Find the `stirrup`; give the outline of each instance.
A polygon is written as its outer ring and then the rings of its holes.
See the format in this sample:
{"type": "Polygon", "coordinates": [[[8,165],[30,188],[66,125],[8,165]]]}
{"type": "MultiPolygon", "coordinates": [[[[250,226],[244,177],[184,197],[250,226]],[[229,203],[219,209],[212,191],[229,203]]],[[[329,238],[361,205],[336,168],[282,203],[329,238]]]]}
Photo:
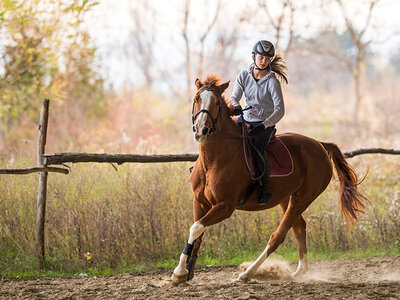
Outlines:
{"type": "Polygon", "coordinates": [[[269,194],[270,195],[266,197],[262,197],[258,199],[258,204],[261,205],[266,205],[269,201],[271,199],[271,195],[269,194]]]}
{"type": "Polygon", "coordinates": [[[272,196],[268,188],[264,195],[263,186],[261,185],[259,189],[258,200],[258,204],[260,205],[264,205],[268,203],[272,196]]]}

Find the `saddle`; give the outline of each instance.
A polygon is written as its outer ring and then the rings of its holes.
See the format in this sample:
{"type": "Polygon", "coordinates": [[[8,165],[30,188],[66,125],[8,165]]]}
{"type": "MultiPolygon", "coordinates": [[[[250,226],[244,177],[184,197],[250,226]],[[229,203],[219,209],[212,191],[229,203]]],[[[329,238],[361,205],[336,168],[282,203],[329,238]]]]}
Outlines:
{"type": "MultiPolygon", "coordinates": [[[[272,133],[270,141],[265,150],[269,164],[270,168],[270,177],[281,177],[290,175],[293,171],[293,162],[292,157],[289,151],[281,139],[276,134],[276,128],[272,133]]],[[[249,138],[243,138],[243,144],[246,161],[247,165],[252,176],[254,179],[256,176],[256,169],[254,161],[254,156],[253,146],[249,138]]],[[[248,136],[248,131],[247,126],[242,126],[242,132],[244,136],[248,136]]]]}
{"type": "MultiPolygon", "coordinates": [[[[269,142],[265,150],[269,165],[270,171],[270,177],[282,177],[290,175],[293,171],[293,161],[290,153],[286,146],[276,133],[276,128],[272,134],[269,142]]],[[[257,178],[257,173],[253,153],[254,153],[253,149],[254,147],[250,138],[248,138],[248,130],[247,126],[242,125],[243,145],[246,163],[253,179],[257,178]]],[[[251,180],[242,198],[236,204],[236,208],[241,207],[250,197],[255,191],[258,186],[257,180],[251,180]]]]}
{"type": "Polygon", "coordinates": [[[272,137],[266,149],[267,157],[270,165],[271,173],[270,177],[277,177],[286,176],[290,175],[293,171],[293,160],[291,155],[289,151],[286,146],[280,138],[275,135],[276,129],[273,135],[273,140],[272,137]]]}

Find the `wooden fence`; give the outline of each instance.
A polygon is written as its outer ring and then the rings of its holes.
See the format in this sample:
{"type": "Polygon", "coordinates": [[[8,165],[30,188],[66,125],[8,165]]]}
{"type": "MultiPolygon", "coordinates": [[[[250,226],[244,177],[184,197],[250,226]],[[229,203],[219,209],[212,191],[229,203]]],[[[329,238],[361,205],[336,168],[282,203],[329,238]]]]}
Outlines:
{"type": "MultiPolygon", "coordinates": [[[[96,163],[115,163],[119,164],[128,163],[150,163],[171,162],[196,161],[199,154],[177,154],[155,155],[121,154],[76,153],[66,153],[46,154],[45,150],[47,134],[49,107],[49,99],[43,101],[41,110],[37,150],[37,160],[38,166],[34,167],[19,169],[0,169],[0,174],[27,174],[39,172],[39,182],[37,202],[36,231],[36,250],[40,268],[44,266],[45,258],[45,247],[44,242],[47,184],[47,177],[49,172],[55,172],[65,174],[69,174],[69,169],[62,167],[51,167],[48,165],[61,165],[65,163],[98,162],[96,163]]],[[[387,149],[381,148],[364,148],[351,151],[343,152],[348,158],[363,154],[400,154],[400,150],[387,149]]]]}

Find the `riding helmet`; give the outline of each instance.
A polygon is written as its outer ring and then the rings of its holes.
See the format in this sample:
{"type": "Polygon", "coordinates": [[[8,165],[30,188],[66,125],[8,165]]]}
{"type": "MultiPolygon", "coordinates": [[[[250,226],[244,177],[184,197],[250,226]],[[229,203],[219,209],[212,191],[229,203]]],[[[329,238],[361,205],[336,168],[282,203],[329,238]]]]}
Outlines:
{"type": "Polygon", "coordinates": [[[275,54],[275,50],[273,45],[271,42],[264,40],[260,40],[254,45],[252,53],[256,53],[263,56],[273,57],[275,54]]]}

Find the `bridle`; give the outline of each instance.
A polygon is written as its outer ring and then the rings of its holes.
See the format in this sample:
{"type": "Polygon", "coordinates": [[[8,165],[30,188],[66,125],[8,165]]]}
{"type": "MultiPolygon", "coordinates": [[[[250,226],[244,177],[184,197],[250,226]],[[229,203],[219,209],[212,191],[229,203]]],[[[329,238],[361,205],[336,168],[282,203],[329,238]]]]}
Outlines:
{"type": "MultiPolygon", "coordinates": [[[[200,113],[204,113],[208,114],[211,119],[212,123],[212,127],[203,134],[205,135],[215,133],[222,135],[226,135],[231,136],[237,138],[243,138],[243,145],[245,145],[245,140],[254,138],[247,133],[246,132],[245,125],[242,126],[242,134],[234,134],[226,132],[217,132],[216,125],[221,114],[222,109],[220,100],[215,104],[218,106],[218,110],[217,117],[213,119],[213,117],[209,110],[205,109],[201,109],[193,116],[195,103],[194,99],[192,109],[192,115],[193,133],[196,130],[194,125],[196,119],[200,113]]],[[[264,165],[263,171],[261,175],[257,176],[253,172],[249,159],[246,154],[246,151],[244,151],[245,160],[251,176],[253,180],[258,180],[262,178],[265,172],[266,168],[266,164],[263,156],[254,145],[250,140],[250,145],[254,148],[255,154],[259,156],[262,161],[264,165]]],[[[211,91],[220,92],[216,87],[209,87],[203,86],[198,90],[200,94],[203,91],[211,91]]],[[[243,111],[253,107],[249,106],[242,111],[242,120],[243,118],[243,111]]]]}
{"type": "MultiPolygon", "coordinates": [[[[200,113],[204,113],[208,114],[210,118],[212,123],[211,127],[207,133],[211,134],[215,132],[216,132],[216,124],[221,114],[222,109],[220,100],[219,102],[218,100],[216,104],[218,107],[218,112],[216,118],[213,118],[213,117],[210,111],[206,109],[201,109],[194,115],[193,116],[194,111],[195,101],[193,101],[192,112],[192,119],[193,131],[195,131],[195,121],[200,113]]],[[[212,91],[219,92],[219,90],[215,87],[208,87],[204,86],[199,89],[200,94],[203,91],[212,91]]]]}

